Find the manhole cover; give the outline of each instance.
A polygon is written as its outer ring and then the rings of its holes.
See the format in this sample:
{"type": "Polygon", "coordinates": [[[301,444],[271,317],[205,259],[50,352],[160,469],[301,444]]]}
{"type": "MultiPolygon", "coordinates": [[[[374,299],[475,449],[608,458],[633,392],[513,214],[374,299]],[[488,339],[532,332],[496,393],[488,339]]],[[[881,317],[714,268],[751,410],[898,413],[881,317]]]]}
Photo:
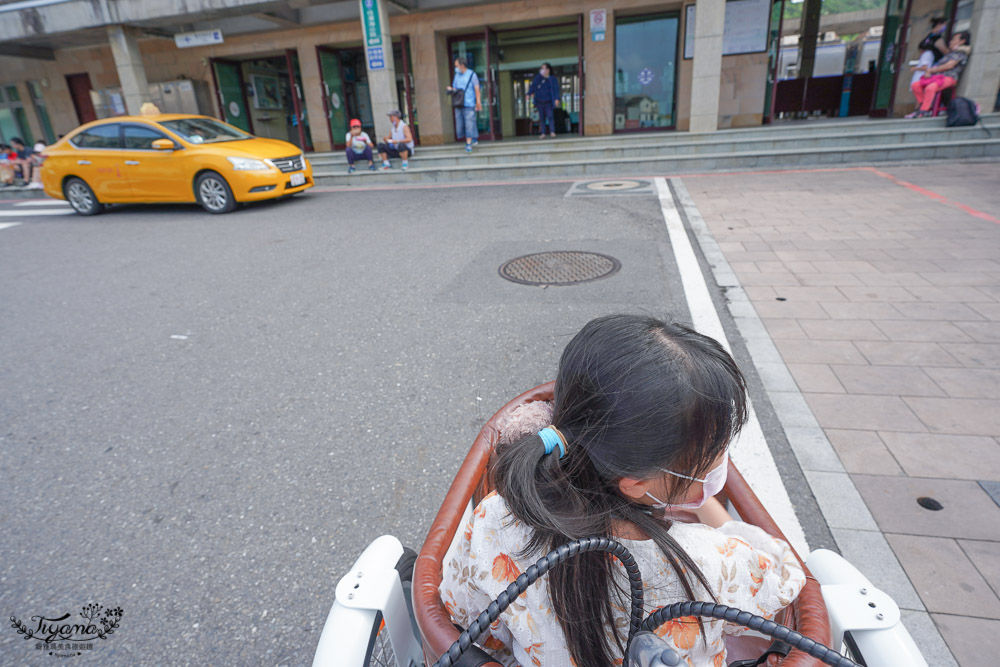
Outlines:
{"type": "Polygon", "coordinates": [[[609,191],[631,190],[636,188],[643,187],[646,183],[635,180],[613,180],[611,181],[600,181],[587,184],[586,187],[588,190],[609,191]]]}
{"type": "Polygon", "coordinates": [[[565,197],[595,197],[618,196],[657,196],[655,184],[652,180],[639,178],[621,178],[619,179],[608,179],[574,182],[567,192],[565,197]]]}
{"type": "Polygon", "coordinates": [[[500,276],[514,282],[530,285],[568,285],[590,281],[606,277],[615,273],[622,267],[617,259],[599,253],[572,251],[551,251],[522,256],[507,261],[499,269],[500,276]]]}

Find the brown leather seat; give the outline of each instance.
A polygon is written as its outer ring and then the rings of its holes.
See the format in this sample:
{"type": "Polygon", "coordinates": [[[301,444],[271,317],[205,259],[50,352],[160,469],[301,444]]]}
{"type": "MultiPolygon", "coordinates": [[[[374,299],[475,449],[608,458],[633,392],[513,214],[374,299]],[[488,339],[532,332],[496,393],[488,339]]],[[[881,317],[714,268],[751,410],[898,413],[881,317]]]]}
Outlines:
{"type": "MultiPolygon", "coordinates": [[[[443,560],[469,502],[476,504],[489,490],[486,469],[490,454],[499,437],[498,420],[520,405],[536,401],[552,401],[554,383],[550,382],[523,393],[504,406],[484,425],[458,471],[427,536],[416,562],[412,589],[415,615],[421,632],[426,663],[430,665],[458,639],[460,633],[454,625],[439,596],[439,585],[442,579],[443,560]]],[[[779,620],[807,636],[825,645],[830,645],[830,628],[827,613],[818,584],[807,571],[807,581],[801,593],[779,620]]],[[[743,520],[760,527],[772,535],[784,539],[782,533],[731,461],[724,493],[743,520]]],[[[734,638],[726,643],[730,660],[748,657],[747,652],[759,651],[762,643],[752,638],[734,638]]],[[[785,667],[813,667],[823,664],[809,655],[793,650],[786,658],[772,662],[785,667]]]]}

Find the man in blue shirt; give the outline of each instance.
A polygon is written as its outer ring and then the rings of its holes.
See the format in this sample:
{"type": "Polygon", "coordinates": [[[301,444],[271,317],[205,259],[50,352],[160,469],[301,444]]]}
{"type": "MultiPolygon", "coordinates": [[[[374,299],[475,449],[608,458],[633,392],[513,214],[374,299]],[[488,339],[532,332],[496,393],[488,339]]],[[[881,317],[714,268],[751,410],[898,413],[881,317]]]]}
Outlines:
{"type": "Polygon", "coordinates": [[[546,62],[541,65],[539,73],[534,78],[529,88],[528,95],[534,97],[534,102],[539,115],[539,138],[544,139],[546,135],[546,123],[552,138],[556,137],[553,106],[558,107],[560,103],[560,87],[557,78],[552,75],[551,65],[546,62]]]}
{"type": "Polygon", "coordinates": [[[478,144],[478,130],[476,112],[482,111],[480,83],[478,77],[475,72],[468,68],[465,58],[458,57],[454,61],[455,73],[452,84],[448,89],[449,93],[464,91],[464,105],[454,107],[456,135],[459,139],[466,138],[466,152],[472,152],[472,146],[478,144]]]}

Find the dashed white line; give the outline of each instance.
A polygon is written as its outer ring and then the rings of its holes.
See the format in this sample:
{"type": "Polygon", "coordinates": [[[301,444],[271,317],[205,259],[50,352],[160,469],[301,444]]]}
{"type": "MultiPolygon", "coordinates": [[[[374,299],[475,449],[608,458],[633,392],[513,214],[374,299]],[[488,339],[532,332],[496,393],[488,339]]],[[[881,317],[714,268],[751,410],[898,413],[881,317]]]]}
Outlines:
{"type": "MultiPolygon", "coordinates": [[[[767,444],[755,411],[751,402],[749,419],[731,449],[732,458],[762,503],[798,553],[808,554],[809,550],[805,535],[767,444]]],[[[731,353],[731,348],[712,300],[703,274],[679,213],[672,193],[665,178],[659,177],[655,180],[661,208],[680,275],[686,299],[695,329],[715,339],[731,353]]]]}
{"type": "Polygon", "coordinates": [[[41,216],[50,216],[71,215],[75,213],[72,209],[49,209],[45,210],[20,210],[16,211],[8,210],[0,210],[0,217],[18,217],[41,216]]]}
{"type": "Polygon", "coordinates": [[[69,203],[65,200],[49,199],[34,199],[15,203],[14,207],[40,207],[44,206],[59,207],[68,207],[69,203]]]}
{"type": "Polygon", "coordinates": [[[0,223],[0,230],[1,230],[17,226],[23,224],[19,222],[9,222],[7,223],[0,223]]]}

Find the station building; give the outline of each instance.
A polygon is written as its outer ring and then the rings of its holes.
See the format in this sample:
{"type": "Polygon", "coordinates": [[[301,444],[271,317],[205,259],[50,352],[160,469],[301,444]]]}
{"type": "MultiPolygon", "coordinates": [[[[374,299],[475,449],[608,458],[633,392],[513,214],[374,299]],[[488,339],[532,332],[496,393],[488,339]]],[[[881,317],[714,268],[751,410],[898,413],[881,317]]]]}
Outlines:
{"type": "Polygon", "coordinates": [[[855,16],[822,14],[822,0],[804,0],[798,20],[785,18],[788,0],[615,0],[568,2],[564,0],[285,0],[0,0],[0,140],[16,135],[47,144],[88,120],[138,112],[143,102],[154,102],[163,110],[216,116],[257,135],[287,140],[311,152],[342,147],[350,118],[359,118],[373,137],[388,133],[387,111],[401,108],[423,146],[456,140],[448,87],[455,57],[465,58],[482,83],[484,105],[478,119],[481,140],[506,140],[538,131],[527,89],[541,62],[550,63],[562,89],[559,132],[592,136],[655,131],[702,131],[760,125],[782,116],[839,115],[899,116],[912,109],[907,62],[917,57],[916,45],[933,16],[945,16],[951,30],[972,29],[974,48],[959,91],[993,110],[1000,85],[1000,0],[893,0],[855,16]],[[824,38],[839,34],[860,35],[857,50],[844,44],[839,78],[816,71],[825,57],[824,38]]]}

